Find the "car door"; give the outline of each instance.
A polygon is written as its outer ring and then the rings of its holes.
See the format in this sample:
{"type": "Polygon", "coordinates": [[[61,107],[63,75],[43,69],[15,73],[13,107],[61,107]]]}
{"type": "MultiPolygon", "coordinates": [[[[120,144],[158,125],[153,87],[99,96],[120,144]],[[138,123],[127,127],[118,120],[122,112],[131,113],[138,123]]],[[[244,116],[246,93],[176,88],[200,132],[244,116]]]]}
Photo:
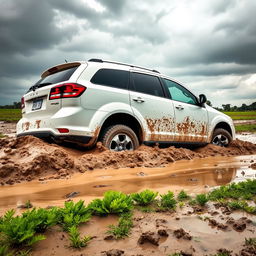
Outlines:
{"type": "Polygon", "coordinates": [[[159,77],[154,75],[132,71],[130,78],[130,86],[129,90],[130,96],[130,103],[134,114],[137,119],[142,121],[145,128],[144,135],[144,141],[173,141],[174,137],[175,128],[173,103],[167,98],[160,80],[159,77]]]}
{"type": "Polygon", "coordinates": [[[189,91],[181,85],[174,81],[164,78],[163,80],[167,88],[170,95],[169,95],[173,102],[175,114],[175,128],[174,141],[183,142],[207,142],[208,128],[208,113],[205,107],[200,105],[196,97],[189,91]]]}

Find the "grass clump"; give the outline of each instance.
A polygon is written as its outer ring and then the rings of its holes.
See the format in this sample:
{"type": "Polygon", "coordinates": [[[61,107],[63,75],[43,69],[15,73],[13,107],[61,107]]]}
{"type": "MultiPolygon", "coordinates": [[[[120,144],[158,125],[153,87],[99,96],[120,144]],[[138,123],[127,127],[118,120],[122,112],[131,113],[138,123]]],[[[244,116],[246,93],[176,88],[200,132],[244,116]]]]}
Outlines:
{"type": "Polygon", "coordinates": [[[0,245],[0,256],[12,256],[13,254],[9,251],[9,247],[6,245],[0,245]]]}
{"type": "Polygon", "coordinates": [[[205,205],[209,200],[208,196],[205,194],[198,194],[195,199],[197,203],[201,206],[205,206],[205,205]]]}
{"type": "Polygon", "coordinates": [[[23,215],[14,217],[14,210],[9,210],[2,219],[0,226],[0,231],[2,235],[1,239],[1,243],[7,245],[11,247],[19,247],[30,246],[37,242],[45,239],[45,236],[40,234],[36,234],[37,227],[38,223],[36,220],[32,220],[23,215]]]}
{"type": "Polygon", "coordinates": [[[100,199],[94,199],[88,206],[88,207],[92,213],[98,215],[102,216],[107,215],[112,213],[117,214],[121,214],[127,212],[128,212],[132,209],[133,205],[132,204],[132,197],[121,192],[115,191],[108,191],[104,194],[104,198],[102,200],[100,199]]]}
{"type": "Polygon", "coordinates": [[[57,224],[58,220],[58,210],[57,208],[53,208],[49,210],[43,209],[44,208],[41,208],[37,209],[33,209],[30,211],[26,211],[22,216],[28,220],[30,222],[34,222],[35,224],[35,231],[39,233],[42,233],[46,231],[46,229],[57,224]]]}
{"type": "Polygon", "coordinates": [[[237,199],[252,200],[253,198],[256,194],[256,180],[248,180],[243,182],[237,183],[232,183],[229,185],[221,186],[220,188],[216,189],[209,193],[209,196],[210,200],[217,201],[215,200],[221,199],[225,199],[229,198],[239,200],[237,199]]]}
{"type": "Polygon", "coordinates": [[[256,250],[256,237],[254,238],[247,238],[249,239],[245,238],[245,245],[252,246],[254,246],[256,250]]]}
{"type": "Polygon", "coordinates": [[[178,201],[184,201],[190,199],[190,196],[183,190],[181,190],[178,195],[177,197],[178,201]]]}
{"type": "Polygon", "coordinates": [[[89,212],[88,208],[85,207],[84,203],[85,202],[81,200],[76,203],[72,202],[74,201],[66,202],[65,203],[65,207],[60,209],[59,212],[60,216],[59,222],[63,227],[64,230],[67,231],[72,227],[74,226],[77,227],[80,223],[84,223],[90,220],[91,216],[90,212],[89,212]]]}
{"type": "Polygon", "coordinates": [[[116,239],[120,239],[128,236],[130,232],[130,230],[133,226],[132,218],[132,214],[130,213],[124,213],[126,214],[122,214],[122,215],[119,219],[118,225],[111,225],[110,224],[109,229],[107,232],[108,234],[113,235],[116,239]]]}
{"type": "Polygon", "coordinates": [[[74,248],[79,248],[86,247],[88,243],[91,239],[91,237],[89,236],[80,237],[80,234],[77,227],[75,226],[73,226],[68,229],[69,238],[70,242],[70,246],[74,248]]]}
{"type": "Polygon", "coordinates": [[[135,193],[131,195],[132,199],[139,205],[144,206],[146,206],[150,204],[154,201],[158,194],[158,192],[155,192],[151,190],[147,189],[139,193],[135,193]]]}
{"type": "Polygon", "coordinates": [[[173,192],[169,191],[166,194],[160,195],[161,199],[160,200],[160,207],[164,208],[165,209],[175,209],[176,207],[177,202],[174,198],[174,196],[173,192]]]}

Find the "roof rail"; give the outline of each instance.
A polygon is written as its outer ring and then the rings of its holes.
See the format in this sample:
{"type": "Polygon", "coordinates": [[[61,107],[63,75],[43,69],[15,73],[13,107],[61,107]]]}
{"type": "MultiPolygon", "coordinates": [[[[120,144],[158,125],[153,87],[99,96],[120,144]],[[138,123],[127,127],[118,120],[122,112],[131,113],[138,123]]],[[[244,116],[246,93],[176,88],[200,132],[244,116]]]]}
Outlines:
{"type": "Polygon", "coordinates": [[[121,62],[107,61],[106,60],[91,58],[93,59],[87,60],[90,62],[95,62],[104,63],[102,62],[108,63],[121,65],[128,66],[135,68],[138,68],[153,72],[157,73],[161,73],[159,71],[152,69],[145,68],[143,67],[130,64],[122,63],[121,62]]]}

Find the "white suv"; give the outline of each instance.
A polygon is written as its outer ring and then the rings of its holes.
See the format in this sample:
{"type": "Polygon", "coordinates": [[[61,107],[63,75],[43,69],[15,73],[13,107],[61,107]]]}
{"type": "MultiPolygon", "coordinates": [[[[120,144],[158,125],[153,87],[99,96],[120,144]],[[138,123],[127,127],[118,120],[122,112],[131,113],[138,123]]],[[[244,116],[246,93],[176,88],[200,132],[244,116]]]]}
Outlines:
{"type": "Polygon", "coordinates": [[[194,95],[180,83],[156,71],[132,65],[96,59],[92,59],[86,62],[75,62],[58,65],[43,72],[39,81],[29,89],[22,99],[22,118],[17,125],[17,136],[32,135],[39,137],[51,138],[57,141],[69,141],[92,147],[98,141],[102,141],[103,145],[112,150],[118,151],[125,150],[134,150],[142,143],[201,144],[212,143],[226,147],[235,137],[235,131],[232,120],[226,115],[206,105],[206,97],[202,93],[198,98],[194,95]]]}

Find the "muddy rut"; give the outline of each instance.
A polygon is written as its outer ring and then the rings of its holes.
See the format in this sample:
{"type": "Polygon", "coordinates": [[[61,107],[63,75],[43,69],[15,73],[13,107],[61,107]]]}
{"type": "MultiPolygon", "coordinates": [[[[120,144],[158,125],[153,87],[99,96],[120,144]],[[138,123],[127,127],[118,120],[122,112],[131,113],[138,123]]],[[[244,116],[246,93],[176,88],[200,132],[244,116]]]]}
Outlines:
{"type": "Polygon", "coordinates": [[[113,152],[106,150],[99,142],[93,151],[78,150],[47,143],[37,138],[29,136],[19,138],[11,138],[9,137],[0,139],[0,173],[1,185],[9,184],[10,185],[24,181],[38,180],[67,178],[73,174],[79,172],[83,173],[95,169],[116,168],[155,167],[162,167],[178,160],[186,159],[203,158],[211,156],[231,156],[256,154],[256,145],[249,142],[245,142],[238,140],[233,141],[228,148],[219,147],[210,144],[204,147],[193,150],[172,147],[164,148],[141,146],[137,151],[113,152]]]}

